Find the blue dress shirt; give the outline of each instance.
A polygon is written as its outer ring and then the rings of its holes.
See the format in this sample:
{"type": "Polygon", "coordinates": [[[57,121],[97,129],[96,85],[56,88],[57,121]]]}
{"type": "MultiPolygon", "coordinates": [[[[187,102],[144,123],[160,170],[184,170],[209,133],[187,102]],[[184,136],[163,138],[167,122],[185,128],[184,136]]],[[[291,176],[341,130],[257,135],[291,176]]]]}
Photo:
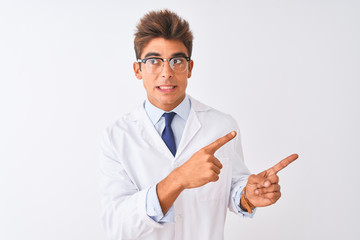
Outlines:
{"type": "MultiPolygon", "coordinates": [[[[160,223],[167,222],[174,222],[174,216],[173,205],[164,216],[159,201],[156,190],[156,185],[151,187],[148,191],[146,201],[146,209],[147,215],[155,221],[160,223]]],[[[178,148],[189,114],[190,114],[191,102],[188,96],[186,95],[183,101],[175,108],[171,111],[176,113],[172,122],[171,127],[173,131],[175,140],[176,148],[178,148]]],[[[160,136],[165,128],[165,118],[162,116],[165,111],[158,108],[149,102],[148,98],[144,103],[144,107],[147,114],[160,136]]],[[[237,192],[235,196],[232,200],[236,203],[240,203],[241,192],[243,188],[242,186],[237,192]]],[[[252,214],[250,214],[240,208],[239,204],[235,204],[237,207],[238,212],[239,212],[250,217],[252,217],[255,212],[254,210],[252,214]]]]}

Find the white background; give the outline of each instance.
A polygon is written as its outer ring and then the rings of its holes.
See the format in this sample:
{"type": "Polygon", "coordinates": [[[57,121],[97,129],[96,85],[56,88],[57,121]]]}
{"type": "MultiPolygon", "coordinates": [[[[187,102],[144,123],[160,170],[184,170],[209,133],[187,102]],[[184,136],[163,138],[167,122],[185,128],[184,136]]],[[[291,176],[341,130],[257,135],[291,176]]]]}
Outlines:
{"type": "Polygon", "coordinates": [[[358,234],[359,199],[360,99],[360,2],[347,0],[329,1],[312,0],[242,1],[151,1],[15,1],[0,0],[0,239],[9,240],[76,240],[80,239],[93,240],[106,239],[100,223],[99,173],[98,162],[100,137],[101,131],[119,117],[137,107],[145,99],[145,92],[140,81],[133,76],[132,63],[135,59],[133,48],[133,35],[137,22],[147,11],[166,7],[188,20],[195,36],[193,58],[195,63],[193,75],[189,82],[188,93],[197,99],[235,117],[240,125],[246,162],[251,171],[256,173],[270,167],[286,156],[296,152],[301,156],[298,160],[279,173],[283,196],[274,206],[258,209],[254,219],[243,219],[229,212],[226,223],[224,239],[277,239],[356,239],[358,234]]]}

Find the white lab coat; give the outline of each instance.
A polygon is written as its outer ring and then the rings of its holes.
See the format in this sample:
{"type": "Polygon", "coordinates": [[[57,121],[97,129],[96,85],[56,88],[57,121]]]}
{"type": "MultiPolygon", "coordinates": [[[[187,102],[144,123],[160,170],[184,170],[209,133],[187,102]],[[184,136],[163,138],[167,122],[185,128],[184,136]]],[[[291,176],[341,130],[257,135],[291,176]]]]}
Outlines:
{"type": "Polygon", "coordinates": [[[191,101],[191,109],[175,158],[170,152],[151,122],[142,105],[135,111],[126,115],[108,127],[104,132],[101,144],[101,175],[102,219],[103,225],[110,239],[117,240],[133,239],[150,240],[206,240],[210,239],[219,240],[223,239],[227,208],[239,215],[232,200],[237,190],[246,184],[249,171],[244,164],[239,131],[236,121],[230,116],[205,105],[189,96],[191,101]],[[216,152],[215,156],[222,162],[223,166],[218,181],[209,183],[199,188],[187,189],[182,192],[174,203],[175,223],[157,223],[146,214],[146,195],[149,188],[164,179],[170,172],[184,163],[198,150],[234,130],[238,132],[237,137],[226,144],[216,152]]]}

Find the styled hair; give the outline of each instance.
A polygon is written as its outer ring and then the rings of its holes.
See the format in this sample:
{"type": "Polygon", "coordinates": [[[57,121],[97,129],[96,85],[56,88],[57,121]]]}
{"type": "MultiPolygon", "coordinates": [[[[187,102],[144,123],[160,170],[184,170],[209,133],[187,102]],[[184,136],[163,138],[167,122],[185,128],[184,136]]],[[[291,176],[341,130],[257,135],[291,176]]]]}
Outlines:
{"type": "Polygon", "coordinates": [[[192,49],[193,35],[189,27],[188,22],[180,17],[175,13],[168,10],[167,8],[163,10],[155,11],[151,11],[142,17],[136,28],[134,43],[135,54],[138,60],[141,56],[142,52],[146,45],[154,38],[161,37],[170,40],[179,40],[184,44],[188,51],[189,57],[191,57],[192,49]]]}

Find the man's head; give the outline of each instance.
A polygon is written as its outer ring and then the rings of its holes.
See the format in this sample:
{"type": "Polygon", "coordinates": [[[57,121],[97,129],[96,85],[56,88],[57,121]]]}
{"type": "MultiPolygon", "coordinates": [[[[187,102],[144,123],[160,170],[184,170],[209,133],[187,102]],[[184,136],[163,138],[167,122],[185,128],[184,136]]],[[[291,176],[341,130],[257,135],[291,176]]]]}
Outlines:
{"type": "Polygon", "coordinates": [[[168,10],[161,11],[152,11],[145,15],[137,26],[134,43],[137,60],[133,65],[136,77],[143,80],[143,84],[150,102],[154,105],[166,111],[169,111],[176,107],[184,98],[187,85],[187,80],[191,75],[193,64],[191,58],[193,36],[189,28],[189,24],[174,13],[168,10]]]}
{"type": "Polygon", "coordinates": [[[148,13],[142,18],[137,26],[135,34],[134,45],[135,50],[136,58],[139,59],[142,53],[145,46],[154,38],[162,38],[176,40],[180,41],[184,44],[187,49],[187,53],[189,57],[191,57],[192,51],[193,34],[190,30],[189,25],[187,21],[181,18],[175,13],[166,9],[164,10],[156,11],[152,11],[148,13]]]}

